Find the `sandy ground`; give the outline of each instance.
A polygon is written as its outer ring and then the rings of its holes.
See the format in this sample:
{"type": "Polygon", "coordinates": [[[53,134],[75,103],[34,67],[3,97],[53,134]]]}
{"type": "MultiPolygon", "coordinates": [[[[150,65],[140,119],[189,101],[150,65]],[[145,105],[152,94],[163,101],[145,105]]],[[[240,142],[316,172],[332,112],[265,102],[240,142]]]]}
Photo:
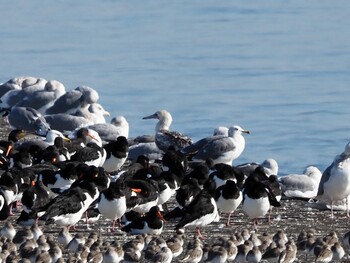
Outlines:
{"type": "MultiPolygon", "coordinates": [[[[278,209],[273,208],[272,218],[272,222],[268,223],[266,218],[260,219],[258,227],[258,234],[261,235],[265,232],[273,235],[280,229],[284,230],[289,238],[293,238],[295,241],[302,230],[307,230],[313,228],[316,230],[317,236],[323,237],[332,231],[335,231],[340,239],[346,232],[350,230],[349,220],[344,211],[336,211],[333,220],[330,216],[330,211],[321,211],[307,207],[308,202],[297,200],[281,200],[282,206],[278,209]]],[[[231,218],[231,226],[225,226],[227,215],[222,215],[221,220],[213,223],[202,229],[202,233],[206,236],[204,243],[213,244],[220,238],[229,238],[236,232],[240,232],[244,229],[248,229],[249,231],[253,231],[252,223],[247,216],[244,215],[240,207],[235,212],[231,218]]],[[[135,236],[128,235],[118,229],[115,233],[109,231],[111,222],[101,217],[97,223],[90,225],[88,229],[84,222],[78,223],[76,230],[72,231],[72,234],[78,233],[82,233],[87,237],[90,232],[94,231],[98,233],[102,240],[107,241],[119,240],[122,244],[135,238],[135,236]]],[[[162,236],[165,240],[175,234],[174,227],[176,222],[167,221],[165,224],[162,236]]],[[[46,235],[52,235],[56,238],[61,228],[56,225],[51,225],[47,226],[40,226],[46,235]]],[[[184,235],[185,247],[188,241],[192,240],[195,233],[194,229],[188,228],[184,235]]],[[[0,138],[6,138],[9,128],[3,120],[1,123],[0,138]]],[[[298,251],[296,262],[307,262],[303,252],[298,251]]],[[[8,219],[14,224],[19,214],[16,214],[8,219]]],[[[73,255],[65,251],[64,257],[67,259],[73,255]]],[[[314,257],[309,257],[308,262],[314,262],[314,257]]],[[[22,226],[14,225],[17,230],[22,229],[22,226]]],[[[169,203],[169,208],[175,205],[173,201],[169,203]]],[[[6,221],[0,222],[0,229],[5,222],[6,221]]],[[[179,262],[177,257],[173,262],[179,262]]]]}

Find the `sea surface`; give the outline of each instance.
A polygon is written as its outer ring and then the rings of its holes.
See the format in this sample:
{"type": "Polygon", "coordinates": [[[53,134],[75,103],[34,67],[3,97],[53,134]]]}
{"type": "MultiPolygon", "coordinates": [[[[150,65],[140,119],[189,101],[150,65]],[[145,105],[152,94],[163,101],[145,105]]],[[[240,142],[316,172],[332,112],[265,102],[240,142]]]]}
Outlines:
{"type": "Polygon", "coordinates": [[[1,6],[0,35],[0,83],[14,77],[25,75],[60,80],[69,91],[80,85],[87,85],[96,89],[100,96],[99,102],[114,116],[124,114],[130,125],[130,136],[154,133],[155,120],[142,120],[143,116],[149,115],[160,109],[167,109],[173,116],[172,129],[189,135],[195,141],[212,134],[215,127],[239,125],[252,132],[246,136],[246,147],[244,153],[233,163],[260,162],[270,157],[278,161],[281,175],[291,173],[301,173],[307,165],[316,165],[322,171],[331,163],[335,155],[341,153],[350,137],[350,1],[271,1],[224,1],[204,0],[186,1],[182,0],[170,1],[153,0],[139,1],[86,0],[82,1],[46,1],[33,0],[29,1],[2,1],[1,6]]]}

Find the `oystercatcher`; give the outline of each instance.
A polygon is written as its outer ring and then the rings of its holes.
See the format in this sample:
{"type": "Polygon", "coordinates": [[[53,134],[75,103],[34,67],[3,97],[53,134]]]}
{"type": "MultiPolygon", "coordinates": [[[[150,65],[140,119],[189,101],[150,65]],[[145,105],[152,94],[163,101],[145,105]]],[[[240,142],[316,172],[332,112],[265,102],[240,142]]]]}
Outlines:
{"type": "Polygon", "coordinates": [[[197,234],[198,234],[200,238],[204,238],[200,231],[200,227],[204,227],[212,222],[217,218],[218,214],[217,210],[217,206],[214,198],[216,189],[215,181],[212,179],[208,179],[204,186],[203,190],[199,193],[189,205],[183,208],[183,215],[181,219],[174,229],[190,226],[195,226],[197,230],[197,234]]]}
{"type": "Polygon", "coordinates": [[[164,222],[165,221],[160,211],[158,206],[153,206],[145,216],[142,216],[135,219],[132,222],[121,228],[121,230],[131,234],[151,234],[159,235],[162,233],[164,222]]]}

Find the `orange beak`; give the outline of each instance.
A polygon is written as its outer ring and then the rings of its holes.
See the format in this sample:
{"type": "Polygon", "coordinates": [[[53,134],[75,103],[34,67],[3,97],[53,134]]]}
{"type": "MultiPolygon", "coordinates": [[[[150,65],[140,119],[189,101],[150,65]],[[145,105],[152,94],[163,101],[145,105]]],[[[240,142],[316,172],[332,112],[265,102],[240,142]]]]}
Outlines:
{"type": "Polygon", "coordinates": [[[13,147],[12,145],[9,145],[7,151],[6,150],[6,155],[4,156],[8,157],[9,154],[13,147]]]}
{"type": "Polygon", "coordinates": [[[94,140],[98,142],[98,141],[92,134],[88,133],[87,135],[94,140]]]}
{"type": "Polygon", "coordinates": [[[35,181],[32,181],[31,184],[32,187],[36,186],[35,185],[35,181]]]}
{"type": "Polygon", "coordinates": [[[131,188],[132,191],[136,193],[141,193],[142,191],[142,189],[136,188],[131,188]]]}
{"type": "Polygon", "coordinates": [[[166,221],[162,215],[160,211],[157,211],[157,217],[161,219],[162,221],[166,222],[166,221]]]}

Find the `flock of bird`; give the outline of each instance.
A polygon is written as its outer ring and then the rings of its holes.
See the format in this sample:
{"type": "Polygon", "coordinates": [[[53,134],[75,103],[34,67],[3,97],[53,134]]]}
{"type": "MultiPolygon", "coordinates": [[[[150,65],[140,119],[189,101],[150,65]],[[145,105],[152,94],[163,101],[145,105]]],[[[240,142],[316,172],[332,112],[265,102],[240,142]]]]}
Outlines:
{"type": "MultiPolygon", "coordinates": [[[[347,200],[350,193],[350,143],[346,145],[345,150],[335,158],[323,173],[316,167],[309,165],[302,174],[278,175],[278,165],[276,160],[270,158],[260,163],[232,164],[243,153],[245,146],[244,135],[251,133],[238,125],[216,128],[213,134],[196,142],[182,133],[171,130],[172,116],[167,110],[160,110],[142,119],[156,119],[155,134],[129,138],[129,126],[124,116],[119,116],[106,123],[104,116],[109,114],[98,102],[98,92],[87,86],[82,86],[68,92],[60,81],[29,77],[17,77],[0,85],[0,110],[11,128],[7,139],[0,141],[0,220],[6,220],[2,242],[4,247],[14,242],[16,249],[5,256],[23,256],[22,250],[31,252],[30,257],[31,262],[57,262],[62,255],[57,251],[62,247],[71,251],[88,254],[94,251],[100,256],[92,262],[137,262],[143,259],[153,262],[170,262],[181,255],[180,262],[224,262],[232,260],[236,262],[257,262],[264,260],[279,262],[294,262],[299,249],[315,255],[316,262],[328,262],[345,256],[333,251],[342,246],[340,241],[328,242],[326,237],[317,239],[315,233],[307,233],[296,242],[287,238],[277,240],[277,235],[265,242],[262,235],[254,237],[258,230],[258,220],[268,215],[269,222],[272,208],[283,206],[282,198],[316,199],[330,201],[332,218],[334,202],[347,200]],[[83,219],[86,223],[97,222],[103,218],[111,221],[110,232],[122,231],[143,240],[140,244],[127,247],[116,242],[104,244],[98,237],[91,238],[89,247],[70,244],[73,239],[57,242],[45,236],[34,238],[36,243],[40,241],[49,243],[44,253],[38,253],[38,246],[27,244],[32,237],[20,243],[15,242],[15,234],[8,234],[10,216],[17,211],[21,212],[15,223],[26,227],[25,231],[43,224],[55,224],[65,229],[66,236],[83,219]],[[232,225],[231,216],[240,205],[247,220],[253,220],[253,233],[243,237],[238,232],[229,240],[219,240],[207,247],[200,229],[227,216],[226,225],[232,225]],[[194,240],[188,243],[187,250],[175,253],[169,243],[176,243],[183,249],[185,228],[196,228],[194,240]],[[169,240],[158,243],[167,221],[174,222],[175,235],[169,240]],[[268,247],[280,253],[272,259],[268,258],[268,247]],[[51,250],[50,260],[38,260],[41,254],[49,255],[51,250]],[[98,239],[101,244],[97,250],[90,249],[98,239]],[[197,257],[190,256],[192,249],[197,257]],[[302,241],[308,244],[302,249],[302,241]],[[134,261],[131,256],[140,255],[134,261]],[[151,249],[153,242],[156,248],[151,249]]],[[[347,216],[349,210],[346,203],[347,216]]]]}

